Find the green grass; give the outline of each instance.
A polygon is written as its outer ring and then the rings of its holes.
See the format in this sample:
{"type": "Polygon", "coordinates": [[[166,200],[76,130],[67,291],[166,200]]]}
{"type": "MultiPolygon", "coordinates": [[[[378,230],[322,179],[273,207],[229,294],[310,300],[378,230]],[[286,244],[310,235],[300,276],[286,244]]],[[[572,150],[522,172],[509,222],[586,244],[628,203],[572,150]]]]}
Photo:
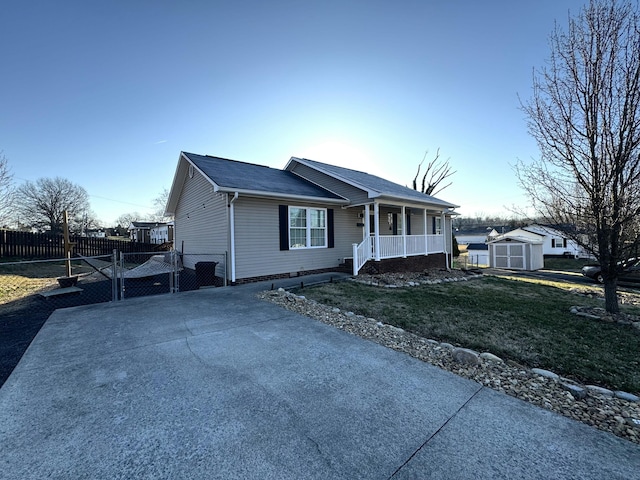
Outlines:
{"type": "MultiPolygon", "coordinates": [[[[602,301],[581,296],[550,284],[491,277],[482,280],[398,289],[386,289],[349,282],[330,284],[305,289],[304,295],[311,299],[380,320],[425,337],[447,342],[481,351],[487,351],[527,366],[545,368],[580,381],[640,393],[640,334],[631,327],[584,319],[568,312],[572,305],[602,306],[602,301]]],[[[636,307],[628,312],[640,314],[636,307]]]]}
{"type": "Polygon", "coordinates": [[[597,261],[590,259],[584,259],[562,258],[544,258],[544,268],[548,270],[579,272],[583,266],[588,264],[592,264],[597,261]]]}

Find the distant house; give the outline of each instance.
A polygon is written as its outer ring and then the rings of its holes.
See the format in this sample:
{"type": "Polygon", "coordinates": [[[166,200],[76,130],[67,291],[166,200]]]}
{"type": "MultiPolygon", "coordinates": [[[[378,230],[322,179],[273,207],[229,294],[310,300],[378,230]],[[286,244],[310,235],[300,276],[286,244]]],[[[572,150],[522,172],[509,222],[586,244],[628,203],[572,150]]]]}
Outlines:
{"type": "Polygon", "coordinates": [[[455,229],[454,234],[459,245],[466,245],[476,243],[484,243],[489,241],[508,230],[508,228],[501,226],[497,227],[485,226],[476,226],[472,227],[466,227],[455,229]]]}
{"type": "Polygon", "coordinates": [[[561,232],[551,227],[537,224],[533,224],[528,226],[513,230],[507,233],[517,236],[522,236],[542,241],[542,251],[544,256],[568,256],[578,258],[587,258],[591,255],[574,240],[568,238],[561,232]]]}
{"type": "Polygon", "coordinates": [[[367,173],[311,160],[292,157],[283,170],[232,160],[181,152],[167,204],[167,212],[175,217],[175,246],[182,254],[185,268],[195,268],[190,255],[228,253],[224,273],[230,281],[239,283],[292,276],[308,273],[334,270],[346,264],[355,275],[363,268],[378,270],[389,265],[388,259],[421,268],[429,266],[445,267],[449,264],[452,238],[451,219],[455,205],[367,173]]]}
{"type": "Polygon", "coordinates": [[[128,228],[130,238],[134,242],[143,243],[158,244],[173,241],[174,222],[149,222],[133,221],[128,228]]]}
{"type": "Polygon", "coordinates": [[[152,227],[156,225],[157,222],[147,222],[135,221],[130,224],[128,230],[131,241],[141,243],[151,243],[150,238],[150,232],[152,227]]]}
{"type": "Polygon", "coordinates": [[[158,223],[150,229],[150,243],[155,244],[161,244],[171,242],[173,241],[174,233],[174,221],[163,223],[158,223]]]}

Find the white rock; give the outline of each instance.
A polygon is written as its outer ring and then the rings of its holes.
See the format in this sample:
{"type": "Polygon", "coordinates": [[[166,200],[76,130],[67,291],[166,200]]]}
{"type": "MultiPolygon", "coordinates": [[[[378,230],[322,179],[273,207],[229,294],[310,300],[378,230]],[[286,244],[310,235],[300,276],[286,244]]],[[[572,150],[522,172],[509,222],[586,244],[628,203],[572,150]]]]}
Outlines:
{"type": "Polygon", "coordinates": [[[340,313],[341,310],[338,308],[334,308],[336,307],[332,308],[331,312],[334,313],[340,313]]]}
{"type": "Polygon", "coordinates": [[[503,363],[503,360],[499,357],[491,353],[487,352],[484,352],[479,355],[482,359],[490,361],[499,363],[503,363]]]}
{"type": "Polygon", "coordinates": [[[561,383],[561,387],[569,392],[573,397],[577,399],[581,399],[585,398],[587,393],[585,389],[576,385],[571,384],[567,383],[561,383]]]}
{"type": "Polygon", "coordinates": [[[353,317],[355,314],[353,312],[349,311],[344,314],[348,317],[353,317]]]}
{"type": "Polygon", "coordinates": [[[281,287],[276,291],[281,292],[285,292],[285,289],[281,287]]]}
{"type": "Polygon", "coordinates": [[[471,350],[462,348],[456,348],[452,353],[453,358],[456,362],[471,365],[479,365],[480,361],[479,355],[475,352],[471,350]]]}
{"type": "Polygon", "coordinates": [[[637,396],[623,391],[615,391],[614,394],[615,397],[618,398],[631,402],[640,402],[640,397],[637,396]]]}
{"type": "Polygon", "coordinates": [[[452,350],[455,348],[452,344],[444,342],[443,342],[439,345],[443,348],[444,348],[452,350]]]}
{"type": "Polygon", "coordinates": [[[543,377],[552,379],[556,380],[560,377],[559,376],[553,372],[546,370],[537,368],[533,368],[532,371],[534,374],[539,375],[543,377]]]}
{"type": "Polygon", "coordinates": [[[589,390],[592,393],[598,394],[607,397],[612,397],[614,396],[614,392],[608,389],[601,387],[593,385],[586,385],[585,388],[589,390]]]}

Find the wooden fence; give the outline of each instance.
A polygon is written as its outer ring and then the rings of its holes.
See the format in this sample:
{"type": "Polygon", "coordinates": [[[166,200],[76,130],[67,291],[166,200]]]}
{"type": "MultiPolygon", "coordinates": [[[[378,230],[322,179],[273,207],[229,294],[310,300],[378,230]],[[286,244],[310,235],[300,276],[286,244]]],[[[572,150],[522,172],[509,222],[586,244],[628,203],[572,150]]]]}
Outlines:
{"type": "MultiPolygon", "coordinates": [[[[43,233],[36,233],[5,230],[0,230],[0,258],[9,258],[40,259],[56,259],[65,257],[63,236],[43,233]]],[[[115,250],[126,253],[149,252],[159,250],[160,245],[102,238],[90,237],[71,236],[70,241],[75,244],[72,251],[72,255],[77,254],[85,256],[91,256],[110,255],[115,250]]]]}

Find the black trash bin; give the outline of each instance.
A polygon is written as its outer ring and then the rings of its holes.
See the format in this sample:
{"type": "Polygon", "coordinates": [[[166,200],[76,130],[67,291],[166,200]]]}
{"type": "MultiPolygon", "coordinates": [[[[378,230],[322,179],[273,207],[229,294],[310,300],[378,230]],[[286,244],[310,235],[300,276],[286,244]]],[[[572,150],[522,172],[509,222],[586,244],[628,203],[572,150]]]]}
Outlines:
{"type": "Polygon", "coordinates": [[[200,288],[202,286],[216,286],[215,268],[219,262],[197,262],[195,266],[197,287],[200,288]]]}

